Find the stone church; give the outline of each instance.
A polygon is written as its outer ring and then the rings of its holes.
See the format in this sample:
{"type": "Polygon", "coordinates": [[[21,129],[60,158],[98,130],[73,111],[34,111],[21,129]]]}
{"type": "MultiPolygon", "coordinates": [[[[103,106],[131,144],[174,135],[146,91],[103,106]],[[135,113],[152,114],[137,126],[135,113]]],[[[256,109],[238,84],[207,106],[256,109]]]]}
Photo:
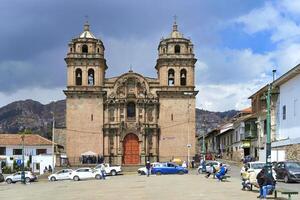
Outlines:
{"type": "Polygon", "coordinates": [[[195,98],[198,92],[195,88],[195,60],[192,41],[186,38],[179,31],[175,21],[172,30],[168,37],[161,39],[158,46],[158,56],[155,68],[158,77],[150,78],[134,72],[132,70],[117,77],[106,77],[106,72],[109,68],[106,63],[104,43],[91,32],[89,24],[85,23],[83,32],[78,37],[71,40],[68,46],[68,52],[65,59],[67,66],[67,87],[64,91],[67,103],[66,112],[66,151],[70,164],[80,163],[82,155],[90,154],[103,156],[105,161],[113,164],[132,165],[144,164],[146,160],[155,161],[168,161],[174,158],[178,158],[188,161],[195,155],[195,98]]]}

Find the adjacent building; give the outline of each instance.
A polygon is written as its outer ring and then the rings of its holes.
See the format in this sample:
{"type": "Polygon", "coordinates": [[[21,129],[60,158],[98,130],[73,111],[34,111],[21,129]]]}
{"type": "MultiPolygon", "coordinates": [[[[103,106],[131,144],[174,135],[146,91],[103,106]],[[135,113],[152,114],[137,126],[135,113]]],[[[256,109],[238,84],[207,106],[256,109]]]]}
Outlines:
{"type": "MultiPolygon", "coordinates": [[[[53,150],[52,141],[51,141],[36,134],[25,134],[24,137],[20,134],[0,134],[0,155],[1,161],[5,162],[7,166],[13,167],[13,163],[16,162],[20,164],[22,162],[23,148],[24,144],[24,155],[25,165],[26,167],[28,162],[30,168],[35,172],[43,173],[44,168],[50,165],[53,169],[53,150]]],[[[55,158],[54,161],[55,164],[55,158]]]]}

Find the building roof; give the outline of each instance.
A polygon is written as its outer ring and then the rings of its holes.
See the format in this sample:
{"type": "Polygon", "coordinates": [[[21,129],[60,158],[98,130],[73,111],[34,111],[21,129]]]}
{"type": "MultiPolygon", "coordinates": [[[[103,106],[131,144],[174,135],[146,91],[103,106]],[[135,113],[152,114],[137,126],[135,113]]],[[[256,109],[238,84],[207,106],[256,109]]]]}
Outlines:
{"type": "MultiPolygon", "coordinates": [[[[52,141],[49,140],[39,135],[35,134],[25,134],[24,137],[24,145],[27,146],[39,146],[48,145],[52,145],[52,141]]],[[[22,145],[22,134],[0,134],[0,145],[22,145]]]]}
{"type": "Polygon", "coordinates": [[[247,114],[251,114],[252,112],[252,107],[247,107],[249,108],[246,108],[240,111],[243,113],[247,114]]]}
{"type": "MultiPolygon", "coordinates": [[[[274,81],[272,83],[273,86],[279,86],[285,83],[296,76],[300,74],[300,63],[293,68],[284,74],[274,81]]],[[[264,86],[259,90],[250,96],[249,99],[251,99],[259,94],[266,92],[268,89],[268,84],[264,86]]]]}

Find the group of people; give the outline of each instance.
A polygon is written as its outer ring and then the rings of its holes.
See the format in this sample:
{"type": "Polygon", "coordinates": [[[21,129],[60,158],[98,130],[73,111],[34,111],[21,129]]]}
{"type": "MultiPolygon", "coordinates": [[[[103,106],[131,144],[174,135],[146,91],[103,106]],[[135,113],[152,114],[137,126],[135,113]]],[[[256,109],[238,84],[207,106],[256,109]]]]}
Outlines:
{"type": "Polygon", "coordinates": [[[99,155],[98,156],[88,155],[82,155],[79,159],[79,160],[81,163],[82,164],[98,164],[96,163],[100,164],[104,162],[104,157],[99,155]]]}
{"type": "Polygon", "coordinates": [[[212,164],[214,163],[211,163],[207,171],[206,179],[207,178],[211,177],[209,176],[213,174],[213,178],[215,178],[216,177],[218,181],[221,181],[227,172],[227,170],[225,166],[224,166],[221,162],[219,167],[214,165],[212,164]]]}
{"type": "Polygon", "coordinates": [[[46,165],[43,171],[45,172],[43,173],[48,173],[46,172],[51,173],[52,173],[53,170],[50,164],[48,167],[46,165]]]}
{"type": "Polygon", "coordinates": [[[274,178],[271,174],[267,172],[267,168],[263,168],[256,176],[255,173],[248,172],[248,170],[247,166],[245,166],[245,170],[242,174],[242,190],[249,189],[247,190],[251,190],[251,184],[253,184],[257,183],[257,185],[255,186],[259,187],[260,193],[258,197],[256,198],[265,199],[266,199],[266,196],[271,193],[272,193],[275,188],[276,182],[274,178]]]}

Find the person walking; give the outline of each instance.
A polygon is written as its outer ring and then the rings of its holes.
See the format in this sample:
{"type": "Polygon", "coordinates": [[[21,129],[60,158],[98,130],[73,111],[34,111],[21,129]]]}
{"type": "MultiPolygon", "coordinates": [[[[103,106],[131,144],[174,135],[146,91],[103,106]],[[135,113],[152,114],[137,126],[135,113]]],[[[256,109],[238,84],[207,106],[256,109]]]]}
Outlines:
{"type": "Polygon", "coordinates": [[[106,175],[104,163],[102,165],[101,163],[100,172],[101,170],[102,179],[105,180],[106,179],[106,175]]]}
{"type": "Polygon", "coordinates": [[[151,165],[149,161],[147,161],[146,164],[147,173],[147,177],[149,177],[150,173],[151,165]]]}
{"type": "Polygon", "coordinates": [[[211,175],[212,173],[215,178],[216,169],[213,164],[214,163],[211,163],[209,168],[208,169],[207,173],[206,178],[209,178],[210,174],[211,175]]]}

